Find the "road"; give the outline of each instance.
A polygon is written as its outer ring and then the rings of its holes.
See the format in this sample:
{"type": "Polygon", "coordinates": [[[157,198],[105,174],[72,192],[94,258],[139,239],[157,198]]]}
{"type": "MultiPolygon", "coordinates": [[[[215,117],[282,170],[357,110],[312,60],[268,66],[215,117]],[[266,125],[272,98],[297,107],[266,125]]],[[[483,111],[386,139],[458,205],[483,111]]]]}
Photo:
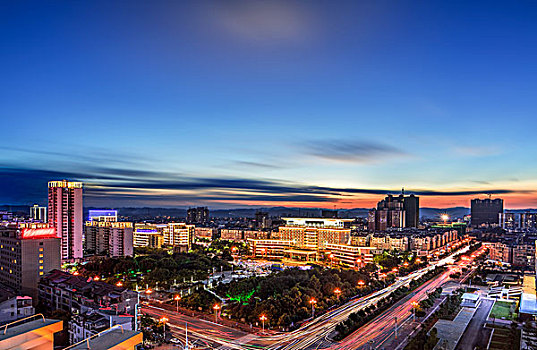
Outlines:
{"type": "MultiPolygon", "coordinates": [[[[190,317],[173,311],[144,306],[141,312],[156,317],[165,316],[169,318],[169,326],[173,334],[180,339],[184,339],[185,326],[188,322],[189,340],[195,339],[197,343],[208,349],[243,349],[250,350],[255,349],[286,350],[319,349],[327,348],[340,349],[354,349],[364,345],[360,339],[361,329],[356,332],[340,344],[333,344],[328,337],[334,330],[338,323],[347,319],[350,314],[364,308],[375,304],[401,286],[408,285],[411,280],[419,278],[436,266],[441,266],[454,260],[450,257],[441,260],[427,267],[400,278],[390,286],[364,297],[352,300],[341,306],[328,312],[305,324],[295,331],[284,333],[265,335],[248,334],[231,328],[208,321],[190,317]]],[[[411,305],[407,300],[389,309],[385,319],[377,320],[371,323],[371,332],[367,338],[380,344],[384,338],[388,339],[392,330],[389,324],[391,315],[397,315],[401,321],[407,320],[411,312],[411,305]]],[[[449,278],[449,274],[444,273],[421,286],[411,294],[410,301],[423,299],[428,291],[441,285],[449,278]]]]}
{"type": "Polygon", "coordinates": [[[389,309],[345,339],[340,345],[340,349],[380,348],[382,347],[391,348],[396,348],[388,345],[393,344],[400,340],[395,339],[395,319],[397,319],[400,335],[402,328],[408,327],[409,331],[419,325],[412,320],[412,302],[418,302],[426,298],[428,293],[441,286],[448,281],[450,272],[448,270],[437,277],[427,282],[402,299],[389,309]]]}

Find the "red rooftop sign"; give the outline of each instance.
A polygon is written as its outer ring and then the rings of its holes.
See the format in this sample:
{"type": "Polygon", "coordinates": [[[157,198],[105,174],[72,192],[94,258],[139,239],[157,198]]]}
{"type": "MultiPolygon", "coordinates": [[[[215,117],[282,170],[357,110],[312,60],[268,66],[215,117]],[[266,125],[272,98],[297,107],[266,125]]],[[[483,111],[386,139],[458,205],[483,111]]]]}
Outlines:
{"type": "Polygon", "coordinates": [[[56,238],[55,228],[26,228],[22,230],[22,239],[39,239],[56,238]]]}

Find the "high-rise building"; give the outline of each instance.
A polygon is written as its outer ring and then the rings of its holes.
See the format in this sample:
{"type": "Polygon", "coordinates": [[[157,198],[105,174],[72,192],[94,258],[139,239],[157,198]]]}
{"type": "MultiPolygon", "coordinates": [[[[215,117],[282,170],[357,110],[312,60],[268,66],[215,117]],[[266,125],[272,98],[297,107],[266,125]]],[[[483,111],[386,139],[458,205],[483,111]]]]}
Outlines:
{"type": "Polygon", "coordinates": [[[380,231],[384,231],[391,228],[414,228],[419,226],[419,197],[414,195],[406,196],[402,194],[398,196],[389,195],[378,203],[376,208],[371,210],[368,215],[368,227],[371,232],[380,231]]]}
{"type": "Polygon", "coordinates": [[[32,296],[33,300],[37,302],[37,284],[41,276],[54,269],[59,269],[61,265],[60,258],[60,240],[56,235],[55,229],[44,223],[9,223],[4,225],[0,226],[0,283],[20,293],[32,296]]]}
{"type": "Polygon", "coordinates": [[[471,225],[475,227],[484,225],[486,226],[495,225],[499,225],[499,214],[503,212],[503,200],[498,198],[496,199],[485,198],[487,199],[475,199],[471,200],[471,225]]]}
{"type": "Polygon", "coordinates": [[[204,225],[208,223],[210,221],[209,210],[207,207],[197,207],[195,208],[189,208],[187,211],[187,223],[192,224],[199,224],[204,225]]]}
{"type": "Polygon", "coordinates": [[[83,184],[80,182],[70,182],[66,180],[60,181],[50,181],[48,184],[48,221],[52,227],[56,228],[56,233],[61,240],[61,260],[71,260],[83,258],[83,245],[82,241],[83,233],[83,184]]]}
{"type": "Polygon", "coordinates": [[[116,257],[121,256],[133,256],[133,224],[129,222],[97,221],[86,221],[84,228],[85,237],[84,242],[84,255],[104,255],[116,257]]]}
{"type": "Polygon", "coordinates": [[[255,225],[256,229],[265,229],[269,228],[270,224],[270,221],[269,217],[268,212],[258,211],[255,214],[255,225]]]}
{"type": "Polygon", "coordinates": [[[36,204],[34,204],[30,209],[30,216],[33,220],[47,223],[47,209],[46,207],[42,207],[36,204]]]}

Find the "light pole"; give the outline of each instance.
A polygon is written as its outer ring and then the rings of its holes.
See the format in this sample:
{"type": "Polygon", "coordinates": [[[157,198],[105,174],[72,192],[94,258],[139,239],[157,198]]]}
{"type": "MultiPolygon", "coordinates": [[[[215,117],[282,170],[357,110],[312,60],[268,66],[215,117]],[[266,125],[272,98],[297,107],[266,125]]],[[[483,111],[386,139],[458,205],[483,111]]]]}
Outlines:
{"type": "Polygon", "coordinates": [[[312,297],[309,301],[310,305],[311,303],[312,309],[312,319],[314,318],[315,304],[317,303],[316,299],[312,297]]]}
{"type": "Polygon", "coordinates": [[[415,301],[414,301],[410,304],[412,304],[413,316],[413,322],[415,322],[416,318],[416,310],[419,305],[419,303],[415,301]]]}
{"type": "Polygon", "coordinates": [[[333,266],[334,255],[332,254],[329,255],[330,261],[330,267],[332,270],[333,266]]]}
{"type": "Polygon", "coordinates": [[[267,318],[263,313],[260,317],[261,322],[262,320],[262,325],[263,335],[265,332],[265,328],[264,323],[265,325],[265,320],[267,320],[267,318]]]}
{"type": "Polygon", "coordinates": [[[335,287],[334,292],[336,295],[338,301],[339,303],[339,297],[342,292],[340,288],[336,288],[335,287]]]}
{"type": "Polygon", "coordinates": [[[174,298],[174,299],[176,302],[176,311],[178,314],[179,300],[181,299],[180,295],[176,295],[174,298]]]}
{"type": "Polygon", "coordinates": [[[166,323],[169,319],[167,317],[163,316],[159,319],[160,323],[164,324],[163,325],[163,328],[164,340],[166,339],[166,335],[165,330],[166,323]]]}
{"type": "Polygon", "coordinates": [[[357,283],[360,288],[363,288],[365,286],[365,282],[363,280],[359,280],[361,281],[357,281],[359,282],[357,283]]]}
{"type": "Polygon", "coordinates": [[[356,261],[356,267],[359,268],[360,268],[361,262],[362,264],[362,260],[361,258],[357,258],[356,261]]]}
{"type": "Polygon", "coordinates": [[[218,314],[218,310],[222,309],[221,308],[218,304],[215,304],[213,307],[213,308],[215,311],[215,323],[219,323],[217,321],[218,314]]]}

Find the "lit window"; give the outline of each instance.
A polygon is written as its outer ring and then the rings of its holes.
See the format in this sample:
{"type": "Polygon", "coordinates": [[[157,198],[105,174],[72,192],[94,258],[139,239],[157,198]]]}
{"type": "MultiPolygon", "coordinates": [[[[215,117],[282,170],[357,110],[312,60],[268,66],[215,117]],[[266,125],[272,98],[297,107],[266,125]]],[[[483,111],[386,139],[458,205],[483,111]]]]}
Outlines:
{"type": "Polygon", "coordinates": [[[42,246],[41,248],[40,246],[39,251],[42,252],[43,250],[42,246]]]}
{"type": "Polygon", "coordinates": [[[43,270],[43,266],[39,266],[39,269],[42,270],[43,270]]]}
{"type": "Polygon", "coordinates": [[[39,274],[41,276],[44,274],[43,271],[40,271],[39,274]]]}

